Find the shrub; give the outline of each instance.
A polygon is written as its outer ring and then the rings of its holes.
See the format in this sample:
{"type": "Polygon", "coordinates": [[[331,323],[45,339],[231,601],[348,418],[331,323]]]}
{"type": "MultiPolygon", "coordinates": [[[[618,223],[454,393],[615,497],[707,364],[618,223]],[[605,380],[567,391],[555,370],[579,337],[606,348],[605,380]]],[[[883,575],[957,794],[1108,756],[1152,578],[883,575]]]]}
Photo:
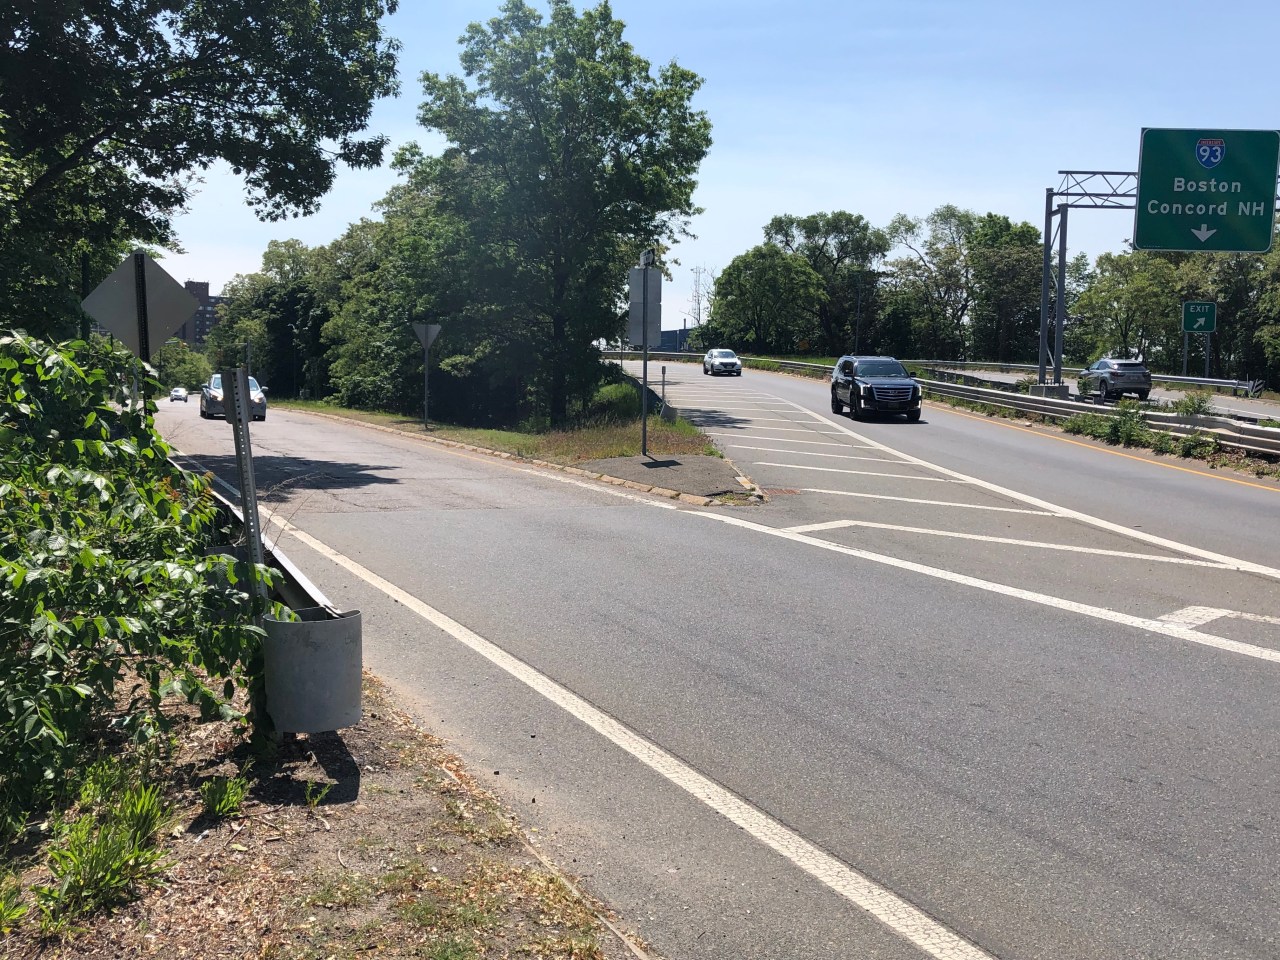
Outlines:
{"type": "Polygon", "coordinates": [[[1184,416],[1198,416],[1209,415],[1213,413],[1212,394],[1206,390],[1196,390],[1184,394],[1173,401],[1170,407],[1178,414],[1184,416]]]}
{"type": "Polygon", "coordinates": [[[1106,438],[1108,442],[1126,446],[1148,446],[1150,432],[1143,417],[1140,405],[1134,401],[1125,400],[1120,402],[1116,414],[1110,418],[1106,438]]]}
{"type": "Polygon", "coordinates": [[[153,427],[154,403],[137,403],[128,391],[135,378],[154,393],[160,386],[136,359],[99,341],[56,346],[17,333],[0,336],[0,678],[0,811],[11,826],[21,811],[31,811],[63,795],[105,731],[143,742],[167,726],[162,702],[175,692],[200,705],[204,716],[232,715],[227,705],[238,682],[250,680],[260,632],[246,623],[249,585],[231,557],[205,557],[217,529],[217,510],[206,479],[185,474],[167,459],[170,450],[153,427]],[[223,681],[219,691],[207,681],[223,681]]]}
{"type": "Polygon", "coordinates": [[[202,800],[204,813],[220,819],[234,816],[239,813],[248,792],[248,780],[242,776],[233,777],[215,776],[201,783],[199,790],[202,800]]]}
{"type": "Polygon", "coordinates": [[[593,423],[621,423],[638,419],[640,411],[639,394],[633,382],[607,384],[600,388],[593,397],[586,420],[593,423]]]}
{"type": "Polygon", "coordinates": [[[1196,433],[1190,436],[1179,438],[1177,442],[1177,453],[1183,457],[1197,459],[1207,459],[1220,452],[1221,446],[1217,436],[1213,434],[1196,433]]]}

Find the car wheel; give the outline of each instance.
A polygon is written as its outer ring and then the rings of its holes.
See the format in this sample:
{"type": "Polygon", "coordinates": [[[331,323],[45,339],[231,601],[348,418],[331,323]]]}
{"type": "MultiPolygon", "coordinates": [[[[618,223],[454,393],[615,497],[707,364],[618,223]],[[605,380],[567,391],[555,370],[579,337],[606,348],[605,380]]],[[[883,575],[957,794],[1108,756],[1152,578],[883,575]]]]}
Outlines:
{"type": "Polygon", "coordinates": [[[742,375],[742,370],[740,369],[736,372],[735,376],[741,377],[742,375]]]}
{"type": "Polygon", "coordinates": [[[1136,395],[1139,401],[1147,401],[1149,397],[1149,391],[1144,390],[1142,391],[1138,391],[1136,395]]]}
{"type": "Polygon", "coordinates": [[[1110,392],[1108,383],[1104,380],[1099,382],[1099,391],[1096,398],[1096,403],[1102,405],[1110,398],[1110,392]]]}
{"type": "Polygon", "coordinates": [[[861,420],[862,414],[860,403],[857,392],[851,391],[849,407],[849,416],[856,421],[861,420]]]}
{"type": "Polygon", "coordinates": [[[918,409],[907,412],[906,417],[907,421],[913,423],[918,422],[921,418],[921,410],[918,409]]]}
{"type": "Polygon", "coordinates": [[[834,389],[831,392],[831,412],[835,414],[843,414],[844,410],[844,405],[840,402],[834,389]]]}
{"type": "Polygon", "coordinates": [[[709,373],[707,366],[704,363],[702,371],[704,375],[708,375],[709,373]]]}

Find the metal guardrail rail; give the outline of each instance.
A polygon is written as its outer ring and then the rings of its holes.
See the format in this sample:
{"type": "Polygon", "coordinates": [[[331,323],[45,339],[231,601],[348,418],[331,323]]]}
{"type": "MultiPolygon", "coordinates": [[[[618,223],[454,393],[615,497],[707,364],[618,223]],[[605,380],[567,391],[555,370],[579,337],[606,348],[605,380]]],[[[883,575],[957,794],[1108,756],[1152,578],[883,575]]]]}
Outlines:
{"type": "MultiPolygon", "coordinates": [[[[1152,373],[1153,382],[1178,383],[1219,389],[1230,390],[1234,396],[1242,392],[1247,396],[1258,397],[1266,387],[1264,380],[1239,380],[1187,377],[1152,373]]],[[[1038,372],[1038,365],[973,361],[927,360],[903,360],[904,364],[911,366],[984,370],[993,370],[1001,372],[1015,372],[1019,371],[1038,372]]],[[[782,369],[811,374],[830,371],[831,365],[740,355],[741,360],[748,362],[763,362],[775,365],[782,369]]],[[[649,350],[650,359],[670,359],[682,362],[698,362],[703,357],[701,353],[649,350]]],[[[1063,373],[1080,374],[1083,368],[1063,367],[1063,373]]],[[[640,355],[638,351],[624,351],[623,356],[637,360],[640,355]]]]}
{"type": "MultiPolygon", "coordinates": [[[[1269,456],[1280,456],[1280,428],[1258,426],[1219,416],[1184,416],[1152,410],[1141,410],[1142,418],[1154,428],[1181,437],[1203,434],[1215,435],[1222,447],[1269,456]]],[[[1083,405],[1078,401],[1067,401],[1012,393],[1007,391],[922,379],[920,383],[926,392],[1058,419],[1065,419],[1084,413],[1114,417],[1119,412],[1113,408],[1083,405]]]]}

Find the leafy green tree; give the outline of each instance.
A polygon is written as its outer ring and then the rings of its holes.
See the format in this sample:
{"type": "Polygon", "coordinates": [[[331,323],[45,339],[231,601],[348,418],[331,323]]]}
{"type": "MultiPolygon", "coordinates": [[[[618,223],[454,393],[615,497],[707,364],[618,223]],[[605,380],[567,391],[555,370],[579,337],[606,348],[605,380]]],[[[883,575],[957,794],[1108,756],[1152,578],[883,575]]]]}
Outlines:
{"type": "Polygon", "coordinates": [[[331,186],[338,164],[367,168],[381,163],[384,137],[361,138],[375,98],[396,92],[396,42],[381,34],[380,18],[395,9],[396,0],[192,0],[64,0],[18,0],[0,7],[0,137],[18,170],[8,229],[0,233],[0,312],[22,317],[31,329],[66,329],[80,293],[83,254],[91,283],[102,278],[123,250],[136,243],[175,247],[171,219],[191,195],[191,173],[224,159],[245,180],[250,202],[265,219],[312,211],[331,186]]]}
{"type": "Polygon", "coordinates": [[[729,346],[761,352],[788,354],[803,351],[803,345],[819,339],[818,308],[827,294],[823,279],[801,254],[786,252],[774,244],[763,244],[735,258],[716,278],[714,306],[710,322],[702,332],[702,339],[710,345],[729,346]]]}
{"type": "Polygon", "coordinates": [[[975,297],[971,249],[977,218],[973,212],[944,204],[922,221],[899,214],[886,229],[892,243],[906,252],[891,262],[896,308],[910,310],[915,328],[914,339],[920,351],[930,359],[964,359],[971,354],[969,320],[975,297]]]}
{"type": "Polygon", "coordinates": [[[1029,223],[1015,224],[1007,217],[990,212],[976,220],[970,240],[970,251],[974,289],[971,316],[973,355],[975,359],[994,360],[1006,363],[1035,361],[1038,351],[1043,258],[1040,231],[1029,223]]]}
{"type": "Polygon", "coordinates": [[[551,0],[548,20],[520,0],[507,0],[496,19],[471,25],[463,38],[461,62],[465,77],[423,74],[425,99],[418,116],[424,128],[442,133],[450,145],[441,157],[422,160],[417,175],[432,182],[440,213],[457,221],[459,237],[465,237],[473,318],[503,316],[499,340],[518,329],[535,390],[554,424],[566,422],[571,394],[589,396],[601,374],[596,341],[615,338],[621,328],[619,301],[628,270],[641,251],[682,235],[696,208],[692,201],[697,169],[710,144],[710,123],[690,103],[702,80],[673,62],[651,75],[650,64],[634,52],[607,1],[578,15],[567,0],[551,0]]]}
{"type": "Polygon", "coordinates": [[[1097,259],[1094,279],[1075,304],[1081,345],[1092,345],[1091,356],[1106,355],[1146,359],[1160,370],[1171,367],[1172,357],[1158,355],[1150,356],[1152,343],[1169,343],[1171,332],[1180,329],[1180,310],[1174,266],[1165,257],[1141,251],[1119,254],[1102,254],[1097,259]]]}
{"type": "Polygon", "coordinates": [[[195,387],[207,381],[212,371],[208,359],[201,353],[191,350],[184,341],[173,339],[164,344],[153,354],[153,363],[157,371],[157,379],[163,385],[169,387],[181,386],[191,388],[195,387]]]}
{"type": "Polygon", "coordinates": [[[765,239],[787,252],[802,255],[822,280],[826,294],[815,306],[820,338],[814,347],[829,355],[843,354],[851,348],[857,353],[861,348],[863,331],[873,329],[878,302],[879,268],[890,247],[886,232],[873,227],[860,215],[836,211],[800,217],[785,215],[775,217],[764,227],[765,239]]]}

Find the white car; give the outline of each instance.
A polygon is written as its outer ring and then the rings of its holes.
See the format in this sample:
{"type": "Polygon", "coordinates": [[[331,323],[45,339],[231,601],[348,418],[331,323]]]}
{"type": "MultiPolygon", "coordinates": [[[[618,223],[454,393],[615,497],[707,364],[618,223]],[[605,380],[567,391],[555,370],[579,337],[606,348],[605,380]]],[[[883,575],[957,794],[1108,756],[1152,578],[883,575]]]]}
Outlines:
{"type": "Polygon", "coordinates": [[[708,351],[703,360],[703,375],[711,375],[722,374],[742,376],[742,363],[733,350],[725,349],[713,349],[708,351]]]}
{"type": "Polygon", "coordinates": [[[170,402],[177,401],[188,402],[188,392],[186,388],[182,387],[174,387],[171,391],[169,397],[170,402]]]}

